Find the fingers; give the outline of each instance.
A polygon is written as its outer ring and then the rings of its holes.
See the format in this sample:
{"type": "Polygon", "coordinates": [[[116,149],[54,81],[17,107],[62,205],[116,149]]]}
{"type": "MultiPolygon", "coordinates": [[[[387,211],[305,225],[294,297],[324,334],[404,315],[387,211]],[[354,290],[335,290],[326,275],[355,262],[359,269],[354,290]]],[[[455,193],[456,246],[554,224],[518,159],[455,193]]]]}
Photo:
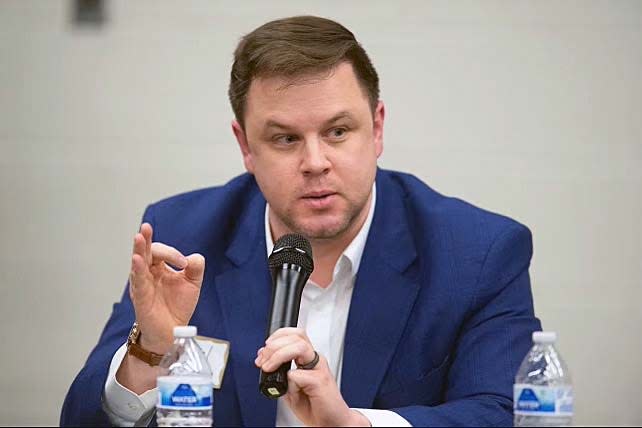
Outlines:
{"type": "Polygon", "coordinates": [[[145,283],[146,276],[149,271],[147,261],[146,244],[144,236],[140,233],[137,233],[134,238],[132,259],[131,260],[130,285],[130,291],[137,287],[145,283]]]}
{"type": "Polygon", "coordinates": [[[186,259],[188,261],[184,271],[185,276],[188,280],[192,282],[200,285],[202,283],[205,267],[205,258],[200,254],[197,253],[189,255],[186,259]]]}
{"type": "Polygon", "coordinates": [[[310,347],[303,342],[298,341],[294,341],[276,349],[272,347],[266,347],[257,358],[256,365],[266,372],[272,372],[285,363],[291,362],[293,360],[299,360],[303,358],[302,355],[306,354],[309,347],[312,354],[312,358],[314,358],[314,351],[312,351],[310,347]]]}
{"type": "Polygon", "coordinates": [[[139,233],[141,234],[144,240],[145,244],[144,248],[145,250],[145,260],[149,266],[152,262],[152,258],[151,247],[152,242],[153,230],[152,226],[148,223],[142,223],[139,233]]]}
{"type": "Polygon", "coordinates": [[[143,223],[140,229],[140,232],[135,235],[134,240],[133,254],[136,254],[143,258],[144,262],[149,266],[162,262],[166,262],[172,266],[182,269],[186,268],[188,264],[187,258],[176,249],[164,244],[156,242],[152,242],[153,229],[149,223],[143,223]]]}
{"type": "Polygon", "coordinates": [[[151,244],[152,265],[158,264],[164,262],[181,270],[187,267],[188,261],[185,256],[175,248],[159,242],[155,242],[151,244]]]}
{"type": "Polygon", "coordinates": [[[133,248],[132,252],[142,257],[144,262],[147,262],[147,257],[146,242],[145,238],[141,233],[137,233],[134,238],[133,244],[133,248]]]}
{"type": "Polygon", "coordinates": [[[297,371],[304,371],[302,370],[290,370],[287,375],[288,379],[288,388],[287,392],[284,397],[285,401],[291,406],[291,408],[296,406],[301,399],[300,393],[305,385],[305,381],[300,377],[296,376],[292,377],[290,373],[297,371]]]}
{"type": "Polygon", "coordinates": [[[205,260],[203,256],[196,253],[186,257],[179,251],[175,248],[159,242],[152,242],[153,231],[152,226],[148,223],[143,223],[140,228],[140,232],[135,235],[134,239],[131,270],[131,281],[135,282],[143,280],[152,266],[166,264],[182,271],[186,279],[196,285],[200,286],[202,282],[205,268],[205,260]]]}
{"type": "Polygon", "coordinates": [[[284,363],[294,360],[299,365],[306,364],[313,360],[315,356],[315,352],[308,338],[301,329],[281,329],[274,333],[266,342],[266,346],[259,350],[255,363],[260,368],[266,372],[271,372],[275,370],[284,363]]]}
{"type": "MultiPolygon", "coordinates": [[[[151,242],[153,231],[151,225],[148,223],[142,223],[139,233],[136,234],[134,238],[133,249],[133,255],[139,255],[147,266],[151,265],[152,260],[151,249],[151,242]]],[[[132,258],[132,270],[135,266],[134,261],[132,258]]]]}
{"type": "Polygon", "coordinates": [[[145,279],[148,272],[148,267],[142,256],[138,254],[133,254],[131,262],[131,268],[129,284],[130,284],[129,290],[131,299],[135,301],[135,295],[139,293],[145,289],[144,284],[146,283],[145,279]]]}
{"type": "Polygon", "coordinates": [[[308,370],[290,370],[288,373],[288,385],[289,383],[288,393],[295,393],[300,390],[304,390],[311,385],[317,385],[320,380],[318,375],[312,371],[308,370]]]}
{"type": "Polygon", "coordinates": [[[152,243],[153,228],[149,223],[143,223],[139,231],[134,238],[131,265],[131,282],[140,284],[146,277],[150,267],[154,264],[158,264],[165,262],[180,269],[184,269],[187,265],[187,259],[177,250],[164,244],[158,243],[152,243]]]}
{"type": "Polygon", "coordinates": [[[309,342],[307,335],[304,330],[300,328],[289,327],[285,327],[277,330],[273,333],[270,336],[265,342],[268,343],[279,338],[284,336],[295,335],[300,337],[305,340],[309,342]]]}
{"type": "Polygon", "coordinates": [[[284,398],[286,402],[295,415],[307,426],[370,426],[369,420],[354,414],[343,398],[334,376],[330,370],[326,358],[320,357],[319,363],[314,370],[289,370],[288,375],[288,391],[284,398]]]}
{"type": "Polygon", "coordinates": [[[325,358],[321,356],[318,364],[316,368],[312,370],[301,370],[303,369],[291,370],[288,373],[288,395],[296,396],[296,395],[300,390],[307,394],[310,394],[311,390],[316,389],[325,388],[331,385],[336,385],[336,383],[325,358]]]}
{"type": "Polygon", "coordinates": [[[147,265],[143,257],[136,253],[132,255],[131,269],[133,277],[138,277],[144,274],[147,269],[147,265]]]}

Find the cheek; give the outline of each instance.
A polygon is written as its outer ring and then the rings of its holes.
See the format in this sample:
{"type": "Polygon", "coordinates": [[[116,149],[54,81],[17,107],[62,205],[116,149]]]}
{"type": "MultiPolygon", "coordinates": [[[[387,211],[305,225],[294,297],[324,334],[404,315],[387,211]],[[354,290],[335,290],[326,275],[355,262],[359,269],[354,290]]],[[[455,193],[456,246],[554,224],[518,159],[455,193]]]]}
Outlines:
{"type": "Polygon", "coordinates": [[[337,168],[337,172],[343,184],[345,193],[354,203],[360,203],[369,193],[376,175],[377,159],[372,151],[367,153],[361,153],[359,156],[351,157],[350,160],[343,163],[337,168]]]}
{"type": "Polygon", "coordinates": [[[351,182],[356,183],[363,180],[367,181],[376,174],[377,157],[373,142],[361,142],[348,150],[344,153],[338,155],[335,160],[334,164],[336,169],[340,171],[344,179],[351,182]]]}
{"type": "Polygon", "coordinates": [[[254,150],[253,157],[253,161],[255,169],[255,175],[259,181],[259,179],[267,183],[273,181],[278,181],[280,175],[278,174],[283,172],[280,166],[284,163],[280,159],[268,150],[262,149],[254,150]]]}
{"type": "Polygon", "coordinates": [[[285,159],[268,160],[263,157],[257,160],[255,157],[255,170],[254,175],[261,190],[265,197],[272,206],[281,206],[295,193],[297,180],[296,175],[292,171],[292,167],[288,165],[285,159]]]}

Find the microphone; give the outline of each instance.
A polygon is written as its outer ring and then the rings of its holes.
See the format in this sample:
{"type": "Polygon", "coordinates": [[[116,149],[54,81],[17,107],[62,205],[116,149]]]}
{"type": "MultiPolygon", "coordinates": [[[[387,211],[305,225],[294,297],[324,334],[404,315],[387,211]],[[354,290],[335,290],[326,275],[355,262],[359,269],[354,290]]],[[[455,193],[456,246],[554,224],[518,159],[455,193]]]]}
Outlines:
{"type": "MultiPolygon", "coordinates": [[[[272,298],[271,309],[266,338],[280,328],[297,326],[302,291],[314,267],[311,246],[307,239],[298,234],[287,234],[278,239],[271,254],[268,259],[268,263],[272,279],[272,298]]],[[[262,394],[271,399],[276,399],[287,393],[288,386],[287,379],[287,373],[291,366],[291,361],[281,365],[276,371],[268,373],[261,371],[260,376],[259,389],[262,394]]]]}

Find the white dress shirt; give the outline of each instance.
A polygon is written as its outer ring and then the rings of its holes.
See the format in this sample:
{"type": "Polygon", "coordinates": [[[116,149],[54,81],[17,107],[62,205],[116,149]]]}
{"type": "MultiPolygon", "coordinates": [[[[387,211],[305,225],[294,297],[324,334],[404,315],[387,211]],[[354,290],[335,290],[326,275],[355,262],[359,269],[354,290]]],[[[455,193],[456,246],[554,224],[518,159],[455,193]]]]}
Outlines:
{"type": "MultiPolygon", "coordinates": [[[[357,235],[345,250],[335,265],[332,281],[326,288],[321,288],[309,280],[303,290],[299,314],[298,327],[304,329],[315,349],[327,359],[331,371],[340,386],[343,354],[343,347],[349,308],[356,277],[372,220],[376,202],[376,186],[373,184],[372,197],[367,219],[357,235]]],[[[103,397],[103,407],[113,424],[121,426],[132,426],[142,418],[148,417],[156,404],[157,396],[156,389],[148,391],[139,396],[118,383],[115,374],[125,355],[127,345],[122,345],[112,359],[103,397]]],[[[405,418],[391,411],[372,409],[355,409],[363,414],[370,422],[372,426],[394,426],[407,427],[411,426],[405,418]]],[[[289,427],[303,425],[282,399],[278,399],[277,404],[276,426],[289,427]]],[[[266,248],[268,255],[273,251],[273,241],[268,217],[269,207],[266,203],[265,216],[265,226],[266,248]]],[[[216,409],[214,404],[213,416],[216,420],[216,409]]]]}

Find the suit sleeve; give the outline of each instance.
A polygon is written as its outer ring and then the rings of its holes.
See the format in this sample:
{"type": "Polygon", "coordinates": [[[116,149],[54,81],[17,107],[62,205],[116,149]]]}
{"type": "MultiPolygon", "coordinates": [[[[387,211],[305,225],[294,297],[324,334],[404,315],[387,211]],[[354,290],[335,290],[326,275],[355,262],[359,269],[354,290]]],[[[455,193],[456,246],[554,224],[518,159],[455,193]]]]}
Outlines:
{"type": "Polygon", "coordinates": [[[528,270],[532,254],[532,240],[530,231],[524,226],[514,223],[496,238],[487,253],[477,284],[476,293],[458,339],[448,377],[444,404],[432,407],[414,406],[392,409],[415,426],[512,426],[512,388],[515,375],[523,358],[531,347],[531,333],[541,329],[540,321],[534,315],[532,294],[528,270]]]}
{"type": "MultiPolygon", "coordinates": [[[[120,346],[127,341],[127,337],[135,318],[133,306],[129,294],[129,284],[128,282],[120,302],[113,305],[112,313],[99,339],[98,343],[90,354],[84,366],[73,382],[66,396],[62,409],[60,419],[60,426],[111,426],[110,421],[102,406],[102,396],[112,358],[120,346]]],[[[151,205],[146,210],[142,220],[153,225],[153,216],[151,205]]]]}

